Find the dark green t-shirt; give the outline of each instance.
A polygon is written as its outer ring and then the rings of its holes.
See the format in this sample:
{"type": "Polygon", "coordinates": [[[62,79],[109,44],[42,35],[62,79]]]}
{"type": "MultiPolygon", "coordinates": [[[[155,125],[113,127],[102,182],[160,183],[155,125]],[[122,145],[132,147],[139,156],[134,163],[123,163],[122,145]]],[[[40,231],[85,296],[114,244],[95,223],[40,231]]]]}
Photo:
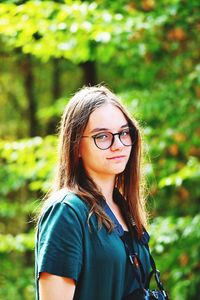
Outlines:
{"type": "MultiPolygon", "coordinates": [[[[104,225],[99,231],[98,229],[96,216],[93,214],[90,220],[91,227],[88,227],[87,220],[89,209],[85,202],[75,195],[62,190],[55,195],[52,199],[52,204],[48,207],[40,220],[38,228],[36,243],[36,299],[39,300],[38,289],[38,281],[40,272],[47,272],[51,274],[72,278],[76,280],[76,286],[74,300],[123,300],[121,299],[139,286],[134,276],[131,265],[126,253],[124,245],[121,239],[115,232],[109,233],[104,225]]],[[[142,263],[145,274],[148,276],[150,268],[149,255],[147,249],[140,243],[133,241],[135,247],[142,263]]]]}

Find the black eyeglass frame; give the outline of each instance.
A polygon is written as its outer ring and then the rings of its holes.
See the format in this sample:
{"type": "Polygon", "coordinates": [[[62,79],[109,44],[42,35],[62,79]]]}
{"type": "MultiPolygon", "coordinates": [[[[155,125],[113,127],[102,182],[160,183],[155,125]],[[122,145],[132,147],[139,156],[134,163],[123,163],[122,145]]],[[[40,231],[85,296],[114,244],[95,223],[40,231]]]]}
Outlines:
{"type": "Polygon", "coordinates": [[[90,136],[82,136],[83,138],[86,137],[93,138],[95,144],[97,148],[101,150],[105,150],[109,149],[113,145],[115,138],[116,135],[120,136],[119,137],[120,142],[125,146],[128,147],[132,146],[135,142],[137,138],[137,128],[133,127],[130,127],[126,128],[117,133],[107,132],[103,132],[90,136]],[[106,148],[101,148],[97,145],[96,138],[99,134],[103,134],[101,133],[108,133],[112,135],[112,140],[110,146],[106,148]],[[122,141],[120,135],[124,131],[126,130],[129,129],[132,142],[130,145],[125,145],[122,141]]]}

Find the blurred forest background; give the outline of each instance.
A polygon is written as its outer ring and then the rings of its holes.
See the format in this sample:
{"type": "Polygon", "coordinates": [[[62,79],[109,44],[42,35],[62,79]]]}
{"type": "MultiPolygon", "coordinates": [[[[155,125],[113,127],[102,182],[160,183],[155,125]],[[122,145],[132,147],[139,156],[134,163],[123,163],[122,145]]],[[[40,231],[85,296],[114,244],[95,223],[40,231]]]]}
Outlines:
{"type": "Polygon", "coordinates": [[[146,157],[145,162],[145,170],[148,186],[148,206],[151,212],[150,226],[152,250],[172,300],[199,300],[200,286],[200,215],[199,211],[200,195],[200,78],[200,0],[141,0],[51,1],[0,1],[0,170],[0,300],[34,300],[34,226],[33,218],[39,208],[42,198],[49,188],[54,171],[57,149],[57,128],[60,116],[68,100],[76,90],[86,84],[104,83],[119,95],[132,113],[139,120],[143,130],[146,157]]]}

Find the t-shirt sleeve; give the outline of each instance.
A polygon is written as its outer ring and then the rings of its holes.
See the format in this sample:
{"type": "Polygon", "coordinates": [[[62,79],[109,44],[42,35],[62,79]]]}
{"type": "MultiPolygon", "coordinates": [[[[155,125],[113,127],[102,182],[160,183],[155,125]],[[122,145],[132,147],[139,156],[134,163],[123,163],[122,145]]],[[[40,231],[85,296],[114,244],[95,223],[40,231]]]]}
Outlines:
{"type": "Polygon", "coordinates": [[[82,262],[82,240],[83,236],[81,223],[75,211],[69,206],[65,203],[59,202],[50,207],[46,212],[42,218],[40,222],[37,240],[36,244],[37,248],[37,276],[39,277],[40,272],[47,272],[51,274],[72,278],[77,280],[80,274],[82,262]]]}

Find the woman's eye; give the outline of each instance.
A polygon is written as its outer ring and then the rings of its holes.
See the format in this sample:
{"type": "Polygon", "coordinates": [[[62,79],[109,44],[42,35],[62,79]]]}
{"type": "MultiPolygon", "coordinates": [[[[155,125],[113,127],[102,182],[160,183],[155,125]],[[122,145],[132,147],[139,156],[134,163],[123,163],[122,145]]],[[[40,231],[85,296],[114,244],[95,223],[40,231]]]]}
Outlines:
{"type": "Polygon", "coordinates": [[[125,136],[130,135],[130,130],[128,129],[124,130],[120,133],[121,136],[125,136]]]}
{"type": "Polygon", "coordinates": [[[105,133],[101,133],[103,134],[96,135],[96,139],[100,140],[104,140],[108,138],[109,135],[105,133]]]}

